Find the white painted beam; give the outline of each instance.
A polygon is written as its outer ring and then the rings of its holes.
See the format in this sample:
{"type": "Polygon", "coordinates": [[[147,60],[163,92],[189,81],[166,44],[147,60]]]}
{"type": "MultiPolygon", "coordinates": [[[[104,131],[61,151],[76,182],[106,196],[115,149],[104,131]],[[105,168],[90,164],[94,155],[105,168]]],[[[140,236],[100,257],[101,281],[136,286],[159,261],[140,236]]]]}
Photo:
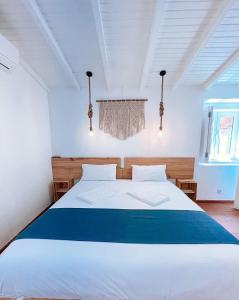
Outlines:
{"type": "Polygon", "coordinates": [[[23,58],[20,58],[20,64],[31,77],[47,92],[49,92],[49,88],[39,75],[27,64],[23,58]]]}
{"type": "Polygon", "coordinates": [[[154,53],[159,37],[159,29],[162,25],[163,27],[164,16],[164,12],[166,9],[167,1],[163,0],[157,0],[155,12],[153,20],[149,39],[147,52],[146,54],[144,66],[142,71],[140,87],[141,91],[146,85],[148,76],[150,71],[154,53]]]}
{"type": "Polygon", "coordinates": [[[109,59],[107,51],[107,48],[105,40],[104,31],[100,6],[99,0],[91,0],[91,1],[95,23],[98,39],[99,46],[101,53],[102,60],[104,69],[104,73],[106,82],[107,88],[110,88],[111,79],[110,66],[109,59]]]}
{"type": "Polygon", "coordinates": [[[186,53],[182,62],[179,66],[177,70],[174,78],[172,84],[173,88],[177,87],[180,83],[183,80],[184,76],[193,64],[200,52],[206,45],[211,36],[213,35],[217,28],[220,24],[228,11],[232,6],[235,0],[223,0],[219,5],[217,1],[215,1],[216,8],[214,14],[209,21],[206,26],[203,23],[201,30],[199,30],[199,34],[193,39],[191,48],[186,53]]]}
{"type": "Polygon", "coordinates": [[[203,85],[204,90],[205,89],[207,89],[222,75],[233,65],[239,60],[239,50],[238,48],[225,62],[225,63],[220,66],[208,79],[203,85]]]}
{"type": "Polygon", "coordinates": [[[43,16],[38,5],[35,0],[23,0],[23,2],[30,13],[34,19],[37,25],[41,31],[44,37],[48,43],[59,62],[71,79],[74,86],[78,89],[80,89],[80,85],[71,68],[61,49],[56,40],[53,34],[43,16]]]}

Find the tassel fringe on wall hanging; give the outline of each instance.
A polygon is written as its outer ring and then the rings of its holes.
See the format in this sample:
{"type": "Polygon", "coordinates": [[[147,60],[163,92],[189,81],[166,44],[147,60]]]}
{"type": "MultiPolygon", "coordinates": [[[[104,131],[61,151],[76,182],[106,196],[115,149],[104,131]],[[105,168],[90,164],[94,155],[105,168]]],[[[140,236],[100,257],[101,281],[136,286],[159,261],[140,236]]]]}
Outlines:
{"type": "Polygon", "coordinates": [[[137,100],[98,100],[100,106],[99,109],[99,128],[105,132],[118,139],[123,140],[138,133],[145,128],[145,120],[144,105],[147,100],[143,99],[137,100]]]}

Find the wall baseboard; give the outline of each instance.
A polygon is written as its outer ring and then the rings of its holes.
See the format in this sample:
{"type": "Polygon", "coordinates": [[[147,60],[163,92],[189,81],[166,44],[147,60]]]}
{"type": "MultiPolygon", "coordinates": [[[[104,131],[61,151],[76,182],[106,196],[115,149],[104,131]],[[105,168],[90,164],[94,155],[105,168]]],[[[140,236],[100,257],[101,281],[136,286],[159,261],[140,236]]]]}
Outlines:
{"type": "Polygon", "coordinates": [[[20,231],[12,238],[2,247],[0,249],[0,254],[13,242],[18,235],[22,232],[30,225],[39,217],[49,209],[54,203],[55,202],[51,202],[51,204],[47,206],[44,210],[37,214],[30,222],[31,223],[29,223],[20,231]]]}
{"type": "Polygon", "coordinates": [[[232,200],[198,200],[195,202],[200,203],[213,203],[217,204],[224,203],[234,203],[234,201],[232,200]]]}

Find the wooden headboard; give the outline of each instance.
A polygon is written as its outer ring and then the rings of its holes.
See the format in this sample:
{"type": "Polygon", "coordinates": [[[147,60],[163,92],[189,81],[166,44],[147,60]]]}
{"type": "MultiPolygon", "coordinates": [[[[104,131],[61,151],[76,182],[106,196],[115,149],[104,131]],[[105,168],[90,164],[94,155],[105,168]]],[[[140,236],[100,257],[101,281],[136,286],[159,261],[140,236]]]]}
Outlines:
{"type": "Polygon", "coordinates": [[[117,157],[97,158],[96,156],[95,158],[91,157],[68,158],[62,157],[53,157],[52,160],[52,165],[53,179],[80,179],[82,175],[82,164],[117,164],[117,172],[116,176],[118,180],[119,179],[121,178],[122,170],[120,167],[121,163],[121,159],[117,157]]]}
{"type": "Polygon", "coordinates": [[[194,165],[195,159],[192,157],[129,157],[124,159],[124,168],[120,167],[121,163],[121,159],[118,157],[108,157],[106,158],[88,157],[70,158],[60,157],[52,157],[52,165],[53,179],[80,179],[82,175],[82,164],[117,164],[116,175],[117,179],[132,179],[132,165],[151,165],[166,164],[167,168],[166,169],[167,177],[170,179],[189,179],[193,178],[194,172],[194,165]]]}
{"type": "Polygon", "coordinates": [[[170,179],[192,179],[194,174],[194,168],[195,158],[191,157],[126,157],[124,160],[123,178],[127,179],[131,179],[132,177],[132,165],[159,165],[166,164],[166,169],[167,177],[170,179]]]}

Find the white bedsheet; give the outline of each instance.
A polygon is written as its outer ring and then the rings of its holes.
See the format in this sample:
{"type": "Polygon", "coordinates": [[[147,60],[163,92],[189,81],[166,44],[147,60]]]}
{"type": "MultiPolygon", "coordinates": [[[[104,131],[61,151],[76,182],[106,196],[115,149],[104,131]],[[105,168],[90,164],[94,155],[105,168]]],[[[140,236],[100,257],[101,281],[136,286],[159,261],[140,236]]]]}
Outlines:
{"type": "MultiPolygon", "coordinates": [[[[34,297],[68,299],[97,300],[193,300],[239,300],[239,246],[235,245],[158,245],[126,244],[68,241],[38,240],[17,240],[6,249],[0,257],[0,297],[34,297]]],[[[171,183],[134,182],[121,180],[114,182],[81,182],[76,185],[61,199],[51,208],[62,207],[126,208],[147,209],[155,209],[125,194],[134,191],[140,186],[144,185],[146,189],[157,186],[160,192],[169,196],[171,200],[162,204],[157,208],[164,209],[179,209],[202,210],[171,183]],[[76,196],[93,189],[100,189],[99,197],[89,204],[82,201],[76,196]]]]}

